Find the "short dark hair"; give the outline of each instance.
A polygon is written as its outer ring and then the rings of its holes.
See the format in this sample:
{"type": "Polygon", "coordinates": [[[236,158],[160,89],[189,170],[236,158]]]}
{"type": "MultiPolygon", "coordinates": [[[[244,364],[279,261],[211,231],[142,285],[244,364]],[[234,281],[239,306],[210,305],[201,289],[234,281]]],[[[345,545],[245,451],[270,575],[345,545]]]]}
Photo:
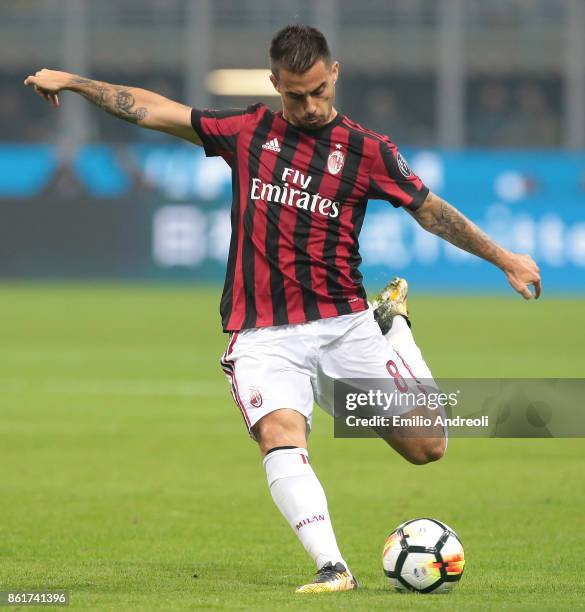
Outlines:
{"type": "Polygon", "coordinates": [[[329,64],[331,57],[330,50],[326,39],[322,32],[315,28],[307,25],[296,24],[286,26],[274,35],[270,45],[270,61],[272,73],[278,78],[278,68],[282,67],[286,70],[298,74],[302,74],[311,68],[317,61],[322,60],[329,64]]]}

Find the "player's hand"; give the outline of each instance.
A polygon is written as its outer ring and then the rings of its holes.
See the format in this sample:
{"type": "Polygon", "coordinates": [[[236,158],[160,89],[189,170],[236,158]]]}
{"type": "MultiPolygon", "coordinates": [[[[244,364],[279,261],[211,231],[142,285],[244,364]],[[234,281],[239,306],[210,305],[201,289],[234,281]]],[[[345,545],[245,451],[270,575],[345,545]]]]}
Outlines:
{"type": "Polygon", "coordinates": [[[34,74],[26,77],[24,84],[28,86],[33,86],[36,93],[46,101],[52,103],[54,107],[59,107],[59,98],[58,94],[61,90],[65,89],[71,78],[70,74],[66,72],[57,71],[46,69],[42,69],[34,74]]]}
{"type": "Polygon", "coordinates": [[[530,255],[511,253],[509,259],[503,269],[512,288],[522,295],[526,300],[534,298],[538,299],[541,293],[541,282],[540,269],[530,255]],[[534,285],[534,293],[530,290],[530,285],[534,285]]]}

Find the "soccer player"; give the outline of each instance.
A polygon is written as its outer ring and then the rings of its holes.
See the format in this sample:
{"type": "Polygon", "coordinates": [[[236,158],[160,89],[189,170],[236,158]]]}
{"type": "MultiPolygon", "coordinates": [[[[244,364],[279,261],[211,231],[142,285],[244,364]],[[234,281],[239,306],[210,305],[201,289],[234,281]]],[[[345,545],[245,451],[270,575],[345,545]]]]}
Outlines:
{"type": "MultiPolygon", "coordinates": [[[[259,446],[273,500],[317,565],[316,578],[296,590],[302,594],[356,589],[357,583],[337,545],[324,491],[308,459],[307,442],[314,402],[332,413],[331,380],[338,378],[377,378],[395,382],[397,388],[432,376],[413,339],[406,313],[406,281],[396,278],[368,305],[359,270],[358,238],[369,198],[384,199],[408,212],[423,228],[502,269],[512,287],[527,299],[541,294],[539,269],[530,256],[512,253],[494,242],[460,212],[431,191],[414,174],[389,137],[368,130],[337,111],[333,105],[340,63],[333,61],[324,34],[309,26],[291,25],[276,33],[270,44],[270,78],[282,101],[282,111],[273,112],[263,104],[232,110],[196,110],[146,90],[100,82],[64,72],[43,69],[25,80],[40,96],[58,106],[61,90],[75,91],[110,114],[140,126],[168,133],[203,147],[207,156],[222,156],[232,169],[232,231],[225,284],[220,307],[224,331],[231,333],[221,363],[249,433],[259,446]]],[[[439,459],[447,447],[444,431],[412,428],[408,436],[382,430],[377,432],[406,459],[418,465],[439,459]]],[[[412,412],[425,414],[424,407],[412,412]]]]}

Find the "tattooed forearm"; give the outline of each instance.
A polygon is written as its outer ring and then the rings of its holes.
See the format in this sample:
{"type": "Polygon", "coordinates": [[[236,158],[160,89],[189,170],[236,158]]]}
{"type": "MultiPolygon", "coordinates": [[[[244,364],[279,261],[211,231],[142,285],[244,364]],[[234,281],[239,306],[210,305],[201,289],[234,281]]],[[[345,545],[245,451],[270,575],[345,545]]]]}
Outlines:
{"type": "Polygon", "coordinates": [[[126,121],[136,124],[140,124],[145,119],[148,114],[148,109],[143,106],[137,106],[135,94],[131,88],[111,84],[80,77],[73,77],[68,86],[69,89],[78,93],[107,112],[126,121]]]}
{"type": "Polygon", "coordinates": [[[412,215],[422,227],[430,232],[439,236],[454,245],[466,251],[484,259],[500,267],[504,266],[507,251],[496,243],[478,227],[454,207],[431,192],[424,203],[416,210],[411,212],[412,215]]]}

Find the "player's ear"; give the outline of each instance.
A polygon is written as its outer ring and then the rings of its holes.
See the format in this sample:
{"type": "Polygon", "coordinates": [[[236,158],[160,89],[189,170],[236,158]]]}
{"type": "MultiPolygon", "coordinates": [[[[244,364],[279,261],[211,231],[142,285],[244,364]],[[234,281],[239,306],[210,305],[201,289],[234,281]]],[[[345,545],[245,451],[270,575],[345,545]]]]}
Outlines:
{"type": "Polygon", "coordinates": [[[338,61],[334,61],[331,66],[331,67],[330,71],[333,78],[334,85],[337,80],[338,80],[339,76],[340,65],[338,61]]]}
{"type": "Polygon", "coordinates": [[[280,93],[279,88],[279,82],[275,75],[271,72],[269,76],[271,82],[277,92],[280,93]]]}

